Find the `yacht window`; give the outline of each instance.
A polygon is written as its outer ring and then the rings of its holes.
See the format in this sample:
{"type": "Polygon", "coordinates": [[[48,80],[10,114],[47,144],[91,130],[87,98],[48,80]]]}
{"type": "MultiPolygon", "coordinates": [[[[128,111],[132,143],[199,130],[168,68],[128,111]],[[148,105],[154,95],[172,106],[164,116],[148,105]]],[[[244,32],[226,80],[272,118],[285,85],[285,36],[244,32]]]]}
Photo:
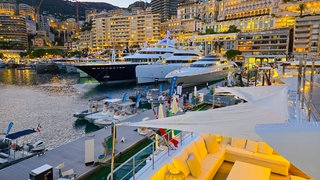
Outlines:
{"type": "Polygon", "coordinates": [[[214,66],[214,64],[191,64],[190,67],[209,67],[214,66]]]}

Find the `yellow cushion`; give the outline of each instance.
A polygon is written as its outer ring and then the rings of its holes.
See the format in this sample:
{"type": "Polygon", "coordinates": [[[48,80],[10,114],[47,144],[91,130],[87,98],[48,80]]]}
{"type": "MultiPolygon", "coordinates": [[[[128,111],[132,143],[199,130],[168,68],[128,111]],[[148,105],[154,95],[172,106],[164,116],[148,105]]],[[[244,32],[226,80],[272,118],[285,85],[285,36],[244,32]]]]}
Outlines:
{"type": "Polygon", "coordinates": [[[194,153],[190,153],[192,154],[189,154],[189,159],[188,157],[187,163],[188,165],[192,176],[196,178],[200,177],[202,172],[201,166],[199,161],[196,157],[194,153]]]}
{"type": "Polygon", "coordinates": [[[246,144],[246,139],[234,138],[232,138],[231,142],[231,146],[234,147],[240,148],[244,149],[246,144]]]}
{"type": "Polygon", "coordinates": [[[185,150],[187,154],[194,153],[194,154],[198,160],[199,162],[201,159],[201,157],[198,150],[195,142],[189,145],[189,146],[185,148],[185,150]]]}
{"type": "Polygon", "coordinates": [[[189,168],[187,164],[188,154],[186,152],[182,152],[179,156],[174,157],[172,160],[174,167],[177,168],[183,172],[185,176],[187,176],[191,173],[190,172],[189,168]]]}
{"type": "Polygon", "coordinates": [[[197,149],[199,153],[200,157],[200,161],[201,160],[208,154],[207,151],[205,143],[202,137],[201,137],[194,143],[196,143],[197,149]]]}
{"type": "Polygon", "coordinates": [[[171,164],[166,164],[162,167],[152,176],[151,177],[150,179],[153,180],[162,180],[164,179],[166,174],[169,170],[169,169],[173,167],[173,165],[171,164]]]}
{"type": "Polygon", "coordinates": [[[216,140],[216,137],[214,136],[209,136],[204,139],[207,150],[207,151],[209,154],[213,154],[219,151],[219,146],[216,140]]]}
{"type": "Polygon", "coordinates": [[[221,135],[213,134],[201,134],[201,137],[204,139],[209,136],[215,136],[218,143],[222,141],[222,136],[221,135]]]}
{"type": "Polygon", "coordinates": [[[257,152],[258,148],[258,142],[249,140],[247,140],[246,148],[245,149],[251,152],[257,152]]]}
{"type": "Polygon", "coordinates": [[[267,143],[263,142],[259,142],[258,148],[258,152],[261,153],[265,154],[270,155],[273,153],[273,150],[267,143]]]}

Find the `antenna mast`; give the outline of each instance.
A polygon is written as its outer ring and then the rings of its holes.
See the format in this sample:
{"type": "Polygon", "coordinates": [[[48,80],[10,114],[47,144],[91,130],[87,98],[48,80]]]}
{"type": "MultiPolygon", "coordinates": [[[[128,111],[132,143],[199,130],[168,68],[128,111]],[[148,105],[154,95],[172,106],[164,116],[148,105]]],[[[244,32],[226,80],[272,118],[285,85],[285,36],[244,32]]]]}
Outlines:
{"type": "Polygon", "coordinates": [[[76,21],[77,19],[77,25],[79,22],[79,4],[78,0],[76,0],[76,19],[77,17],[76,21]]]}

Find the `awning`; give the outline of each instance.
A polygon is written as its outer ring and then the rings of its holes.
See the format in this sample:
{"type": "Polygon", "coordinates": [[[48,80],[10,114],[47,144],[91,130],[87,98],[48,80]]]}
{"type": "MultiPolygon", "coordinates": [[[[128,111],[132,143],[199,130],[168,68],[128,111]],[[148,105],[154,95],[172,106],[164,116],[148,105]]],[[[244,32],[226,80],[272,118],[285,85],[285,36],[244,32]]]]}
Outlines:
{"type": "Polygon", "coordinates": [[[5,137],[12,140],[13,140],[23,136],[25,136],[36,132],[38,132],[33,129],[25,129],[27,130],[20,131],[13,133],[12,133],[5,137]]]}
{"type": "Polygon", "coordinates": [[[298,168],[314,179],[320,179],[320,174],[319,170],[320,164],[320,154],[319,156],[320,148],[320,143],[319,139],[320,135],[320,123],[300,122],[297,123],[278,124],[266,125],[257,125],[256,130],[257,134],[265,141],[271,146],[279,153],[294,164],[298,168]]]}
{"type": "Polygon", "coordinates": [[[256,87],[234,88],[227,88],[219,89],[225,92],[230,92],[248,101],[249,102],[212,110],[195,112],[188,112],[183,115],[170,117],[162,119],[139,122],[130,124],[130,126],[161,128],[167,128],[192,132],[221,134],[220,135],[237,137],[256,140],[262,140],[254,131],[256,124],[281,123],[288,122],[287,90],[287,86],[283,85],[278,86],[264,86],[256,87]],[[276,101],[278,105],[274,105],[276,101]]]}

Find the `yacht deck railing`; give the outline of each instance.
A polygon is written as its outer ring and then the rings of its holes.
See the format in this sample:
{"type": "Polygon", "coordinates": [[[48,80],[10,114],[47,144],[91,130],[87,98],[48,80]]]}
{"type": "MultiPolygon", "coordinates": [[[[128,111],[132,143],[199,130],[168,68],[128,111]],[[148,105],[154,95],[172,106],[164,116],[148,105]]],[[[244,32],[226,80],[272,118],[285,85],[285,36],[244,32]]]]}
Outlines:
{"type": "MultiPolygon", "coordinates": [[[[121,180],[126,179],[131,179],[135,180],[137,177],[137,173],[138,171],[140,175],[146,174],[145,173],[151,169],[154,170],[155,168],[156,163],[161,162],[159,161],[163,160],[171,155],[171,151],[173,148],[171,147],[170,140],[171,136],[169,135],[173,133],[172,131],[174,130],[170,130],[165,134],[161,136],[159,134],[159,137],[163,139],[167,147],[155,158],[155,154],[157,150],[155,148],[156,144],[156,140],[152,140],[154,141],[142,149],[137,153],[131,157],[126,161],[113,170],[114,171],[109,174],[106,179],[109,180],[113,180],[112,177],[112,173],[114,175],[128,165],[132,165],[132,168],[129,169],[131,170],[125,173],[125,174],[121,176],[121,178],[117,177],[117,179],[121,180]],[[152,152],[148,158],[143,158],[139,157],[140,155],[151,149],[152,152]],[[165,138],[163,137],[167,137],[167,139],[165,138]]],[[[193,137],[193,133],[189,133],[183,132],[182,131],[175,136],[175,137],[179,136],[178,140],[179,144],[178,143],[178,148],[182,146],[187,138],[193,137]]]]}

